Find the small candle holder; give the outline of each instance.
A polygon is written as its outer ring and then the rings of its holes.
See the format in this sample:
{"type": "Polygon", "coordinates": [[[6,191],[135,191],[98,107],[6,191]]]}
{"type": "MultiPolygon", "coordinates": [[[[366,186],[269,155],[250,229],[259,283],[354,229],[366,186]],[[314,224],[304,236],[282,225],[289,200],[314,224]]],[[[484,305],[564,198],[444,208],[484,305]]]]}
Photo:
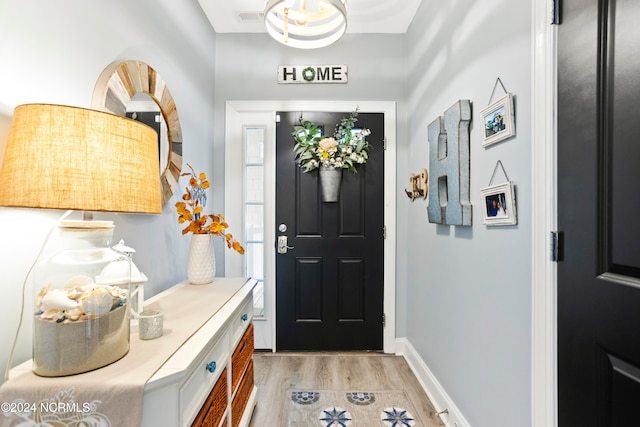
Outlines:
{"type": "Polygon", "coordinates": [[[163,335],[163,313],[159,310],[143,310],[138,316],[139,339],[144,340],[148,340],[157,338],[163,335]]]}

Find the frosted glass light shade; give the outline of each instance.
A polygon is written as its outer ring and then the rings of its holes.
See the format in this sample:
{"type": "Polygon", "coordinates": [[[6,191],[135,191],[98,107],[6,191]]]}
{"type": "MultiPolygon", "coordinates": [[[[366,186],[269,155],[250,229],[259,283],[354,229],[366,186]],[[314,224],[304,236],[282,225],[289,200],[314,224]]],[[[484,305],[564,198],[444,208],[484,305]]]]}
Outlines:
{"type": "Polygon", "coordinates": [[[15,109],[3,164],[0,174],[0,206],[46,208],[70,210],[143,213],[161,213],[161,200],[158,158],[157,135],[153,129],[139,122],[112,114],[93,110],[67,106],[43,104],[25,104],[15,109]]]}
{"type": "Polygon", "coordinates": [[[318,48],[330,45],[340,39],[346,31],[347,25],[346,0],[266,0],[264,13],[267,32],[277,41],[291,47],[307,49],[318,48]]]}

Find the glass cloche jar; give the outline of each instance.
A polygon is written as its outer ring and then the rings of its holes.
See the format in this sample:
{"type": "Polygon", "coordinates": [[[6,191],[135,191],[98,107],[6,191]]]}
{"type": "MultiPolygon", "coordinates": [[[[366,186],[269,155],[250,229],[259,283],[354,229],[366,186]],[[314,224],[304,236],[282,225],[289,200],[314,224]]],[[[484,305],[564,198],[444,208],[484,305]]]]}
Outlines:
{"type": "Polygon", "coordinates": [[[34,270],[35,294],[33,341],[33,370],[37,375],[50,377],[76,374],[100,368],[120,359],[129,352],[130,324],[129,301],[130,257],[114,250],[110,247],[114,227],[112,221],[62,221],[59,225],[60,249],[47,259],[39,263],[34,270]],[[128,270],[124,275],[124,279],[117,283],[105,284],[99,279],[106,267],[115,262],[119,262],[127,260],[128,270]]]}

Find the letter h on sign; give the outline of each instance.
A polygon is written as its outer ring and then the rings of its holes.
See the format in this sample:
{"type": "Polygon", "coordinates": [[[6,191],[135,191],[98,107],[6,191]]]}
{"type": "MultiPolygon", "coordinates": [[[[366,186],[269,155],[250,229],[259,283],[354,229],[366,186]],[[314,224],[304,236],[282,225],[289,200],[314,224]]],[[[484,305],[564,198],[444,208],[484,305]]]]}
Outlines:
{"type": "Polygon", "coordinates": [[[282,79],[283,81],[287,81],[290,76],[291,80],[296,81],[296,77],[297,71],[296,73],[296,68],[294,67],[289,71],[286,67],[282,67],[282,73],[283,77],[282,79]]]}
{"type": "Polygon", "coordinates": [[[427,210],[429,222],[441,224],[469,226],[472,224],[472,206],[470,202],[470,144],[469,127],[471,120],[471,105],[469,100],[460,100],[428,126],[428,133],[430,164],[429,177],[429,202],[427,210]]]}

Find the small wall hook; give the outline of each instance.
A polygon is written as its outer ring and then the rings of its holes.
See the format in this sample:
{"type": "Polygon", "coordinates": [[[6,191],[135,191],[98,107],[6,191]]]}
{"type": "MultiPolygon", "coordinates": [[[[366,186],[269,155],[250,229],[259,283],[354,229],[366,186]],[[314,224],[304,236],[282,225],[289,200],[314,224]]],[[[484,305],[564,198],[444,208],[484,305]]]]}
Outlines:
{"type": "Polygon", "coordinates": [[[426,199],[428,194],[428,172],[424,167],[419,174],[410,174],[410,190],[405,189],[405,192],[409,198],[413,201],[419,197],[426,199]]]}
{"type": "Polygon", "coordinates": [[[413,191],[410,191],[406,189],[404,190],[407,196],[413,201],[415,198],[415,193],[414,195],[413,191]]]}

